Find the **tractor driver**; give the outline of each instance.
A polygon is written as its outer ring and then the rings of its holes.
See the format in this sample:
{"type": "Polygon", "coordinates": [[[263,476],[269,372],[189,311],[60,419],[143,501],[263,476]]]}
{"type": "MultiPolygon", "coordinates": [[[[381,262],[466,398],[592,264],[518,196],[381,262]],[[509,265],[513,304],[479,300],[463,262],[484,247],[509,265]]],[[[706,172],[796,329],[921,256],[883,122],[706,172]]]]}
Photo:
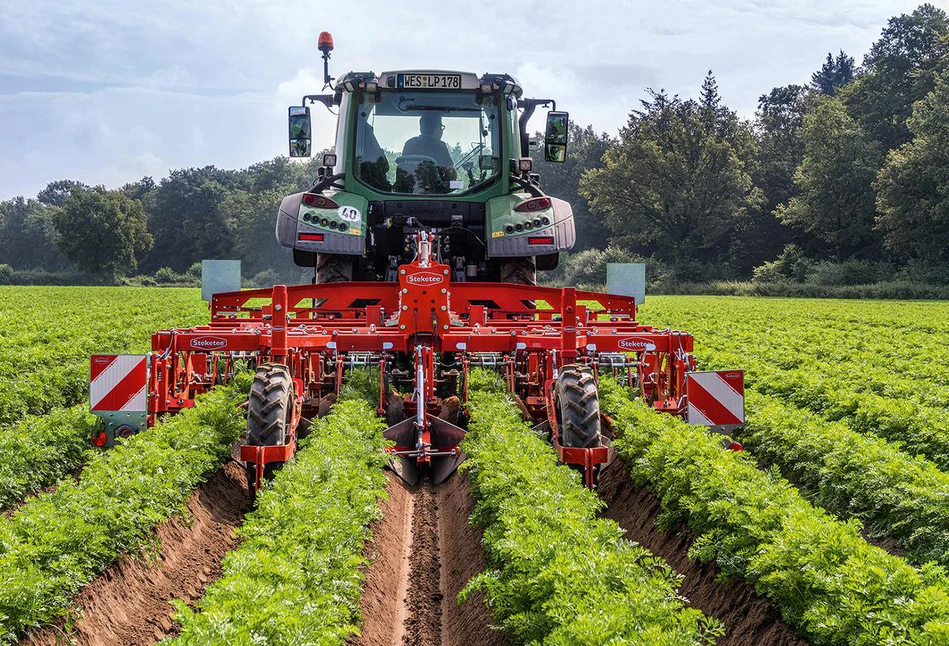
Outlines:
{"type": "Polygon", "coordinates": [[[442,116],[435,112],[424,112],[420,119],[420,136],[407,140],[402,151],[403,156],[420,155],[432,158],[439,167],[455,170],[447,145],[442,140],[443,131],[445,127],[442,123],[442,116]]]}

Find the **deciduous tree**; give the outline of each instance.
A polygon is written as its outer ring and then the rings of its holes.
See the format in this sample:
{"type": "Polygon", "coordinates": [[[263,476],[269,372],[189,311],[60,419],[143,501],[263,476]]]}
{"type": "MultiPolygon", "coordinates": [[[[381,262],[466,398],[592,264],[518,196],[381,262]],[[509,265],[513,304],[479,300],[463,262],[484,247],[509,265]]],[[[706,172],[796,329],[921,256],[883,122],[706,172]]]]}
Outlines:
{"type": "Polygon", "coordinates": [[[90,273],[112,276],[123,276],[136,272],[139,257],[152,246],[152,236],[147,230],[147,218],[140,202],[131,199],[119,191],[109,191],[100,186],[87,190],[74,188],[58,213],[55,221],[59,236],[59,245],[64,254],[80,269],[90,273]]]}
{"type": "Polygon", "coordinates": [[[848,114],[843,104],[834,97],[825,97],[818,101],[815,109],[805,117],[803,135],[805,152],[803,161],[794,178],[799,194],[776,211],[783,222],[824,243],[828,252],[840,260],[852,257],[873,257],[879,250],[880,236],[874,230],[875,205],[873,183],[882,158],[879,148],[848,114]]]}

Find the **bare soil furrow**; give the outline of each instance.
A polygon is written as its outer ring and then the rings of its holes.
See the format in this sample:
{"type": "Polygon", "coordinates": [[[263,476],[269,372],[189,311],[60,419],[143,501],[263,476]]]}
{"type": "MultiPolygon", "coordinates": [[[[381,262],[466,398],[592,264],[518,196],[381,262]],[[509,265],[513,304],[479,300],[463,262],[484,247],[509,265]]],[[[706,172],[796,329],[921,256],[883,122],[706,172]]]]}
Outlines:
{"type": "Polygon", "coordinates": [[[718,565],[696,563],[688,558],[688,551],[695,538],[686,530],[657,532],[655,522],[661,507],[657,497],[632,483],[627,465],[618,459],[600,475],[599,494],[608,505],[603,515],[614,520],[625,530],[629,539],[638,543],[666,562],[683,577],[679,593],[688,600],[689,605],[723,621],[726,627],[726,636],[719,640],[717,646],[806,646],[808,642],[782,621],[780,615],[768,601],[756,594],[751,586],[743,582],[720,583],[715,580],[719,573],[718,565]]]}
{"type": "Polygon", "coordinates": [[[82,646],[134,646],[152,644],[174,632],[172,599],[182,599],[190,603],[200,598],[207,584],[220,577],[222,556],[238,544],[233,531],[240,524],[246,509],[246,482],[243,467],[229,460],[188,501],[189,519],[175,518],[159,526],[155,535],[160,544],[157,554],[125,558],[107,569],[83,590],[71,608],[70,615],[73,619],[67,632],[66,621],[34,632],[23,644],[49,646],[66,643],[82,646]]]}
{"type": "Polygon", "coordinates": [[[352,646],[508,646],[504,636],[492,628],[490,615],[479,593],[462,606],[457,605],[457,595],[470,579],[485,568],[481,545],[481,531],[470,526],[468,519],[474,506],[465,476],[456,474],[436,488],[427,480],[411,490],[391,474],[388,487],[389,499],[383,504],[383,518],[373,526],[373,538],[365,551],[371,562],[366,574],[361,603],[363,622],[360,636],[351,640],[352,646]]]}

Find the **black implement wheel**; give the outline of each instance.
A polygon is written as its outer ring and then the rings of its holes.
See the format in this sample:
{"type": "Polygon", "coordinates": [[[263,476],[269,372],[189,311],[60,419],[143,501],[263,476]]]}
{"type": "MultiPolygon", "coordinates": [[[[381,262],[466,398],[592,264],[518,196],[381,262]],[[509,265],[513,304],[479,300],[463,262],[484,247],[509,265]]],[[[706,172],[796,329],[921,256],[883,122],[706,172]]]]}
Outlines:
{"type": "Polygon", "coordinates": [[[504,258],[500,264],[500,282],[505,283],[513,284],[536,285],[536,263],[534,257],[520,257],[518,258],[504,258]]]}
{"type": "MultiPolygon", "coordinates": [[[[264,363],[258,367],[249,393],[247,423],[245,444],[257,446],[274,446],[286,444],[290,431],[294,404],[292,379],[288,368],[284,365],[264,363]]],[[[256,493],[254,465],[250,463],[247,468],[249,498],[252,506],[256,498],[256,493]]],[[[268,463],[264,469],[264,479],[271,479],[280,463],[268,463]]]]}
{"type": "Polygon", "coordinates": [[[555,402],[560,444],[566,447],[583,448],[592,448],[600,445],[600,432],[601,428],[597,386],[591,369],[587,366],[569,365],[561,369],[555,387],[555,402]]]}
{"type": "Polygon", "coordinates": [[[316,282],[320,284],[351,281],[354,273],[355,257],[350,255],[318,253],[316,261],[316,282]]]}

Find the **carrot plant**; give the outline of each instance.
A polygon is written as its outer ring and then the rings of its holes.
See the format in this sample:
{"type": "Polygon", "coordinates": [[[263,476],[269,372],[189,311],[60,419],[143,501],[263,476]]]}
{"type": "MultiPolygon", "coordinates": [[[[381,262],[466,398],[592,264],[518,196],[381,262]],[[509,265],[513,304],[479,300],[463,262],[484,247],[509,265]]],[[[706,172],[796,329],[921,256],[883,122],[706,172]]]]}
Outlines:
{"type": "Polygon", "coordinates": [[[459,597],[462,603],[476,589],[485,593],[494,616],[510,639],[516,644],[712,644],[723,632],[720,623],[687,606],[677,594],[678,578],[665,562],[623,538],[623,532],[613,521],[597,517],[603,505],[594,493],[582,486],[576,472],[557,463],[556,454],[546,440],[535,434],[489,372],[472,374],[470,409],[473,418],[463,446],[469,457],[462,467],[469,470],[476,506],[471,521],[484,528],[484,547],[490,569],[473,579],[459,597]]]}
{"type": "Polygon", "coordinates": [[[612,416],[619,436],[614,444],[628,464],[636,481],[656,493],[663,503],[662,525],[686,524],[697,537],[689,555],[701,561],[717,561],[725,575],[744,578],[779,608],[786,621],[817,645],[944,644],[949,640],[949,588],[944,568],[931,563],[915,569],[903,560],[867,543],[861,536],[859,521],[841,522],[809,504],[798,491],[776,473],[759,470],[750,455],[722,450],[720,437],[635,402],[611,379],[600,379],[602,409],[612,416]]]}
{"type": "Polygon", "coordinates": [[[383,423],[375,415],[373,398],[361,395],[357,387],[347,388],[328,416],[317,420],[294,461],[278,472],[271,486],[259,493],[257,510],[249,514],[239,532],[244,542],[225,558],[223,577],[210,586],[194,612],[182,603],[177,604],[181,635],[170,643],[183,645],[232,644],[259,644],[295,646],[302,644],[341,645],[358,632],[360,590],[364,566],[363,543],[369,536],[368,524],[380,516],[379,501],[385,492],[383,423]]]}
{"type": "Polygon", "coordinates": [[[90,440],[95,418],[89,414],[84,405],[74,407],[57,409],[44,416],[30,416],[11,426],[0,428],[0,455],[5,456],[0,462],[0,509],[7,508],[43,487],[54,484],[86,461],[94,451],[90,440]]]}
{"type": "Polygon", "coordinates": [[[9,517],[0,519],[0,641],[13,641],[31,627],[43,625],[65,610],[75,593],[122,554],[142,544],[156,525],[185,509],[184,505],[193,489],[230,454],[230,445],[243,431],[242,415],[236,407],[250,387],[246,377],[240,374],[229,387],[220,387],[199,398],[197,405],[93,458],[84,469],[79,482],[63,481],[54,493],[36,495],[9,517]]]}

